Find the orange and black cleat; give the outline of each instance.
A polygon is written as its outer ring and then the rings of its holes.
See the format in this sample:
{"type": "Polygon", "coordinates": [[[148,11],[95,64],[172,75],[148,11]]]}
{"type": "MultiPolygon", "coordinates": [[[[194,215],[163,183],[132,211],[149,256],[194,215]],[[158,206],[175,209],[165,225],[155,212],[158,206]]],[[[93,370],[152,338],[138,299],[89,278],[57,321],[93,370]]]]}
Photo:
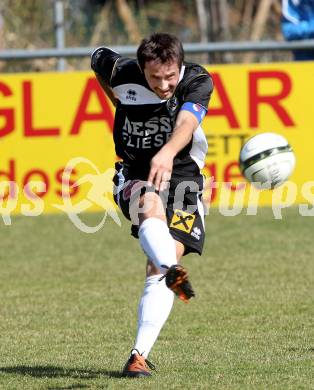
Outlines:
{"type": "Polygon", "coordinates": [[[138,350],[134,349],[133,349],[129,358],[123,370],[122,375],[122,376],[127,377],[135,378],[138,377],[142,377],[151,376],[150,370],[155,370],[155,366],[141,355],[138,350]],[[134,354],[133,351],[137,351],[134,354]]]}
{"type": "Polygon", "coordinates": [[[166,274],[162,276],[159,280],[165,279],[166,284],[168,288],[172,290],[181,300],[187,303],[189,299],[195,296],[193,289],[188,279],[188,274],[186,270],[183,266],[177,264],[170,267],[164,266],[162,267],[168,268],[166,274]]]}

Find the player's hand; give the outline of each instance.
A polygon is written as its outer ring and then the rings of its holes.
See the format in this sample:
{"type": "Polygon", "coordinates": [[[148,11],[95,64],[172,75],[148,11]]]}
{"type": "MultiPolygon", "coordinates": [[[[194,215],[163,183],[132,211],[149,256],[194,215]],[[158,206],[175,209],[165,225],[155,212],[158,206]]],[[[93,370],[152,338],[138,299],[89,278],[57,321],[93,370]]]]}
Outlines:
{"type": "Polygon", "coordinates": [[[148,178],[148,186],[154,185],[157,191],[162,191],[166,189],[172,173],[174,154],[168,149],[166,144],[151,160],[151,165],[150,172],[148,178]]]}

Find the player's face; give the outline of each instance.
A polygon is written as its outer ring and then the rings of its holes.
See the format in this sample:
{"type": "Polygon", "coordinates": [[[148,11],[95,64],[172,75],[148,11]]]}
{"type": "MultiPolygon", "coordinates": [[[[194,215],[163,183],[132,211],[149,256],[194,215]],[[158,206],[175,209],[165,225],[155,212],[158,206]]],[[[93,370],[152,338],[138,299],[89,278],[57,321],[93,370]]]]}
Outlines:
{"type": "Polygon", "coordinates": [[[159,61],[150,61],[145,63],[144,74],[149,86],[161,99],[165,100],[171,98],[173,94],[178,83],[180,74],[180,70],[177,62],[160,63],[159,61]]]}

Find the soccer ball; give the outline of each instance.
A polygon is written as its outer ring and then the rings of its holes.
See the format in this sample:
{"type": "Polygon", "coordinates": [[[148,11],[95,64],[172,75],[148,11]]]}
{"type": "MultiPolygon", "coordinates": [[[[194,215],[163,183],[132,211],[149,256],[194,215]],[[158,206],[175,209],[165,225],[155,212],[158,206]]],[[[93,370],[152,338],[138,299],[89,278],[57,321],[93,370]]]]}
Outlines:
{"type": "Polygon", "coordinates": [[[248,181],[257,187],[268,188],[272,189],[279,186],[287,180],[293,172],[295,165],[295,155],[287,140],[279,134],[267,132],[256,135],[250,138],[242,147],[240,153],[240,168],[243,175],[248,181]]]}

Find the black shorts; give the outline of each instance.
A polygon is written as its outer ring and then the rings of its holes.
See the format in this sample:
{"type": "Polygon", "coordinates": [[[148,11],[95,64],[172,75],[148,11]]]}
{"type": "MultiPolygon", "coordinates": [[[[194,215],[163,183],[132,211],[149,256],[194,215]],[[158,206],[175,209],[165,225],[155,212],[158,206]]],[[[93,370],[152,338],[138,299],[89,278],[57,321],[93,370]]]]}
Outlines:
{"type": "MultiPolygon", "coordinates": [[[[202,199],[202,193],[204,185],[204,177],[199,172],[198,168],[195,163],[196,168],[193,174],[189,173],[183,176],[174,169],[172,174],[168,191],[160,192],[159,195],[162,199],[166,214],[167,221],[170,233],[174,239],[185,245],[185,255],[191,252],[202,253],[205,238],[204,221],[204,207],[202,199]]],[[[156,191],[151,187],[147,187],[146,182],[140,179],[141,175],[137,175],[125,164],[118,162],[115,167],[117,172],[113,179],[114,183],[114,200],[127,219],[131,220],[130,213],[130,207],[133,202],[138,202],[139,196],[148,191],[156,191]]],[[[138,239],[138,225],[132,225],[131,234],[138,239]]]]}

